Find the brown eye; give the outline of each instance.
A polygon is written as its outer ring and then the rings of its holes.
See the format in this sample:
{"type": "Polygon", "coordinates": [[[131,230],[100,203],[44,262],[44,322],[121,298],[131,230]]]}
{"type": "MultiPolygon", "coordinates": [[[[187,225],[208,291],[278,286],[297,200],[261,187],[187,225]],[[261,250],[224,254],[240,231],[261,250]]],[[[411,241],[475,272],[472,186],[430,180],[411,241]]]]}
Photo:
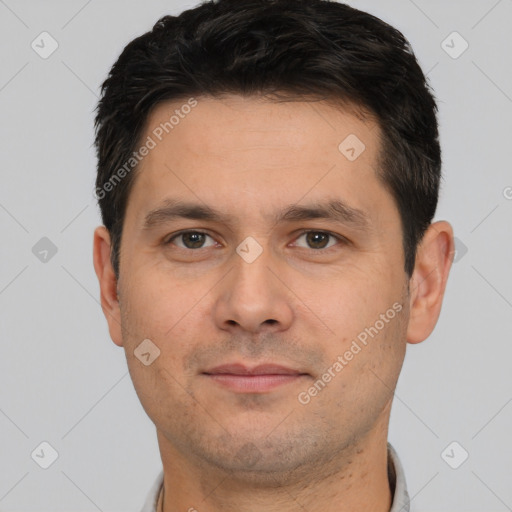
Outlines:
{"type": "Polygon", "coordinates": [[[166,242],[166,245],[173,243],[175,245],[181,248],[188,249],[200,249],[208,246],[204,246],[205,240],[211,237],[205,233],[196,231],[189,231],[180,233],[174,236],[166,242]],[[181,244],[174,241],[181,240],[181,244]]]}
{"type": "Polygon", "coordinates": [[[336,240],[340,240],[339,238],[328,232],[320,231],[306,231],[296,239],[298,240],[305,236],[306,244],[307,244],[306,248],[316,250],[329,248],[333,245],[335,245],[336,240]],[[334,244],[328,245],[331,239],[333,240],[334,244]]]}
{"type": "Polygon", "coordinates": [[[325,248],[328,242],[329,236],[328,234],[316,232],[310,232],[306,234],[306,239],[309,246],[315,249],[321,248],[325,248]]]}

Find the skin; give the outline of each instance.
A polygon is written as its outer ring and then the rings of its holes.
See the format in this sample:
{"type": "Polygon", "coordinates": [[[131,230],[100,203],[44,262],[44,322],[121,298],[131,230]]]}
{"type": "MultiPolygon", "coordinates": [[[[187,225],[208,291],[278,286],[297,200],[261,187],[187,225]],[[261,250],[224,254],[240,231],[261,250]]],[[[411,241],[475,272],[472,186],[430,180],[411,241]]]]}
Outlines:
{"type": "MultiPolygon", "coordinates": [[[[194,509],[200,511],[389,511],[392,498],[388,480],[386,446],[391,403],[407,345],[427,339],[437,321],[454,250],[452,229],[447,222],[432,223],[421,242],[412,278],[405,273],[400,216],[392,197],[376,175],[380,129],[376,123],[322,102],[273,102],[261,98],[230,95],[222,99],[198,98],[198,105],[145,157],[139,168],[127,207],[121,246],[120,275],[117,281],[110,262],[110,236],[103,226],[94,233],[94,264],[101,290],[101,302],[113,343],[124,348],[130,373],[143,407],[156,426],[164,473],[164,512],[194,509]],[[208,368],[237,361],[250,366],[271,362],[299,370],[306,375],[264,393],[242,393],[226,389],[202,373],[208,368]],[[339,199],[364,213],[368,224],[363,227],[324,218],[276,222],[267,215],[290,206],[339,199]],[[177,218],[143,229],[145,216],[171,197],[207,205],[233,217],[229,223],[177,218]],[[353,340],[397,303],[403,307],[306,406],[298,401],[298,394],[308,390],[350,347],[353,340]],[[350,134],[355,134],[367,147],[355,161],[349,161],[337,147],[350,134]],[[160,349],[160,355],[147,367],[133,353],[143,339],[149,339],[160,349]],[[261,245],[262,253],[249,264],[235,250],[250,235],[261,245]],[[207,233],[203,243],[181,237],[169,239],[181,229],[207,233]],[[310,229],[321,233],[315,239],[301,233],[310,229]],[[341,238],[321,236],[327,231],[341,238]]],[[[185,102],[159,104],[150,115],[143,140],[185,102]]]]}

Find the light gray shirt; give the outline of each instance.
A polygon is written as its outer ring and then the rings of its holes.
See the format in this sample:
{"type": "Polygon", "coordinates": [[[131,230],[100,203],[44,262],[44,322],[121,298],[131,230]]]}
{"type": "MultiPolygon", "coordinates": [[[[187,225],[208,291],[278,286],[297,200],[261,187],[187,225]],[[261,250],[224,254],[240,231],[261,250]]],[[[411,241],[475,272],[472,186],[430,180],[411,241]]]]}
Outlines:
{"type": "MultiPolygon", "coordinates": [[[[406,486],[406,482],[404,472],[401,463],[397,454],[389,442],[387,445],[388,451],[388,476],[393,494],[392,504],[390,512],[409,512],[409,497],[406,486]]],[[[163,470],[162,470],[151,488],[141,512],[157,512],[156,508],[160,491],[163,484],[163,470]]]]}

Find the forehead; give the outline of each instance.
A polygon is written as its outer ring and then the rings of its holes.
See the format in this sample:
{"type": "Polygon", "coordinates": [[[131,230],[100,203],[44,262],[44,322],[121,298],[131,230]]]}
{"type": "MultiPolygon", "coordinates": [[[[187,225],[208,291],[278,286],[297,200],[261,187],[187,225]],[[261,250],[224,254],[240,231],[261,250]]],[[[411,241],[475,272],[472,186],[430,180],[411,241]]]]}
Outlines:
{"type": "Polygon", "coordinates": [[[194,200],[237,214],[244,213],[254,215],[254,205],[273,205],[298,203],[304,197],[312,201],[340,195],[349,205],[362,210],[373,200],[375,208],[379,205],[375,192],[385,193],[376,173],[380,143],[380,128],[370,117],[362,118],[354,113],[320,101],[305,101],[276,102],[256,97],[227,96],[221,99],[200,97],[163,103],[155,107],[148,118],[141,142],[145,143],[151,140],[152,147],[139,166],[129,203],[136,207],[140,216],[171,195],[194,200]]]}
{"type": "Polygon", "coordinates": [[[173,136],[179,135],[179,145],[193,153],[213,155],[232,150],[236,151],[254,148],[261,144],[268,148],[288,150],[293,149],[312,152],[318,160],[323,149],[328,149],[327,155],[337,157],[340,150],[338,146],[349,134],[358,137],[370,150],[378,142],[379,128],[372,116],[365,114],[353,107],[344,107],[323,101],[272,101],[259,96],[245,96],[229,95],[221,98],[201,97],[193,99],[195,106],[190,107],[191,98],[158,104],[152,111],[148,117],[145,134],[153,136],[159,144],[173,146],[173,136]]]}

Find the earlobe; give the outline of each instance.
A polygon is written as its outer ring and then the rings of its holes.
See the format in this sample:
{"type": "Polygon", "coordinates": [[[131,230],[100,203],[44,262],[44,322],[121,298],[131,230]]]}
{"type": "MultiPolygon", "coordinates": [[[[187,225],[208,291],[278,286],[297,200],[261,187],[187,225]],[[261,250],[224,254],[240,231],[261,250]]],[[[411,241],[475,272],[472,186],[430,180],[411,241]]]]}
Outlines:
{"type": "Polygon", "coordinates": [[[108,323],[110,335],[116,345],[122,346],[121,325],[121,320],[119,303],[117,293],[117,280],[112,266],[110,257],[111,249],[111,242],[109,232],[104,226],[96,227],[94,234],[93,251],[93,259],[95,271],[99,282],[100,290],[101,306],[108,323]]]}
{"type": "Polygon", "coordinates": [[[444,221],[440,221],[430,225],[425,234],[418,248],[414,270],[410,282],[410,314],[407,335],[407,341],[412,344],[421,342],[431,334],[438,320],[448,277],[452,262],[454,253],[453,231],[449,223],[444,221]]]}

